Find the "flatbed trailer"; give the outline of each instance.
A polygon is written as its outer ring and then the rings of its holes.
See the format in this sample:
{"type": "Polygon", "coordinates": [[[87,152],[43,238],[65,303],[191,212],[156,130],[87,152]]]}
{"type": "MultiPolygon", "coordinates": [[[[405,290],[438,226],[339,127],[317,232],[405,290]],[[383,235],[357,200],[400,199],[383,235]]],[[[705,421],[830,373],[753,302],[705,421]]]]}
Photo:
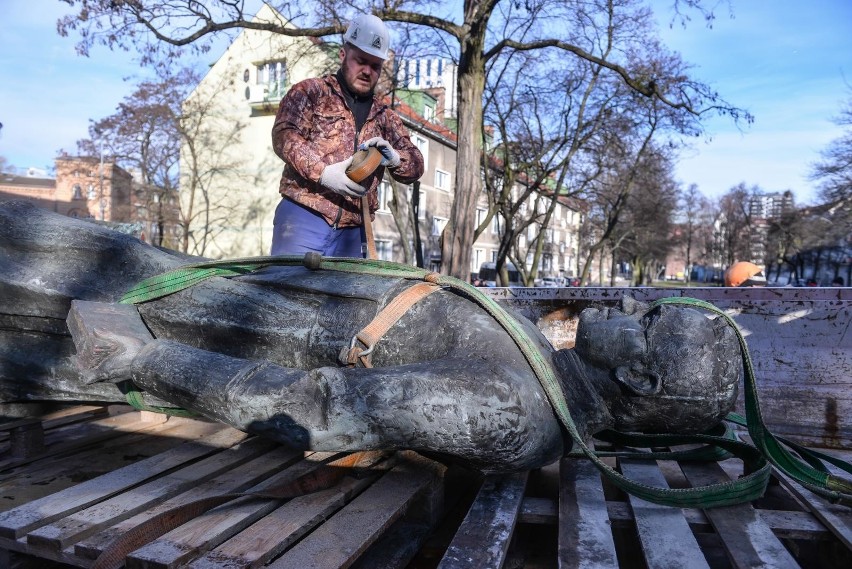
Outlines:
{"type": "MultiPolygon", "coordinates": [[[[331,489],[289,500],[241,498],[204,513],[127,554],[126,567],[357,567],[368,568],[601,567],[852,567],[852,508],[828,503],[775,471],[765,497],[751,503],[707,510],[661,507],[627,495],[610,484],[588,460],[569,457],[536,471],[484,477],[436,459],[408,451],[383,456],[369,475],[349,475],[331,489]]],[[[141,412],[124,405],[18,404],[0,412],[0,567],[89,567],[100,552],[115,539],[156,514],[205,496],[265,488],[316,468],[330,453],[298,453],[214,422],[141,412]]],[[[763,415],[772,431],[852,461],[850,415],[852,364],[852,289],[686,289],[618,288],[512,289],[489,289],[488,294],[534,320],[556,347],[571,347],[579,311],[591,305],[613,305],[626,293],[640,300],[683,295],[708,300],[731,314],[745,333],[756,368],[763,415]]],[[[742,474],[742,464],[734,459],[713,463],[610,459],[605,460],[632,479],[677,488],[735,479],[742,474]]],[[[598,441],[597,449],[617,450],[598,441]]]]}

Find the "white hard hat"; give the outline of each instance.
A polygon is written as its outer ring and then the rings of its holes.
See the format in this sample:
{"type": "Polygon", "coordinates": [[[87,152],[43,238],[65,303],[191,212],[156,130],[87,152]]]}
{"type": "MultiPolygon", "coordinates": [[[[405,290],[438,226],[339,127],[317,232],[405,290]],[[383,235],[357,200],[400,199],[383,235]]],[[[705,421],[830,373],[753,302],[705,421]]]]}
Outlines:
{"type": "Polygon", "coordinates": [[[389,39],[389,33],[387,28],[383,22],[376,16],[369,14],[361,14],[353,19],[343,36],[344,42],[349,43],[369,54],[380,58],[384,60],[388,59],[389,39]]]}

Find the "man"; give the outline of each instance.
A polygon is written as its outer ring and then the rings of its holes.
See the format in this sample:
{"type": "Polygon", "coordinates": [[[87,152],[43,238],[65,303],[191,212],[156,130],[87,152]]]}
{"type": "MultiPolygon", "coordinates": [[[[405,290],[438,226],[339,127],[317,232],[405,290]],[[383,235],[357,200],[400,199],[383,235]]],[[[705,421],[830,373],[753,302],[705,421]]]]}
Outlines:
{"type": "Polygon", "coordinates": [[[378,208],[377,189],[386,168],[395,180],[408,185],[422,176],[424,168],[422,155],[412,143],[399,117],[374,94],[384,61],[388,59],[389,33],[383,22],[373,15],[360,15],[352,21],[343,37],[343,45],[339,53],[341,64],[337,74],[306,80],[294,85],[281,102],[272,131],[273,149],[286,162],[279,189],[283,198],[276,210],[271,251],[273,255],[317,252],[327,256],[364,257],[361,197],[366,195],[371,213],[378,208]],[[382,166],[360,183],[351,180],[345,173],[357,148],[373,146],[382,152],[382,166]]]}

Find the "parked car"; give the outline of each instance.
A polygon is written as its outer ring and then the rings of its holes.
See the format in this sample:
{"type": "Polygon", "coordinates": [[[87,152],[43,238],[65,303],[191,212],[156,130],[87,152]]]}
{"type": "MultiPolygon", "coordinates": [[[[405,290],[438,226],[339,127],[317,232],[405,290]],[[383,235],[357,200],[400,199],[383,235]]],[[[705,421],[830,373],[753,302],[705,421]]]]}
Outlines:
{"type": "Polygon", "coordinates": [[[540,282],[537,286],[545,288],[556,288],[565,286],[564,279],[556,277],[543,277],[540,282]]]}

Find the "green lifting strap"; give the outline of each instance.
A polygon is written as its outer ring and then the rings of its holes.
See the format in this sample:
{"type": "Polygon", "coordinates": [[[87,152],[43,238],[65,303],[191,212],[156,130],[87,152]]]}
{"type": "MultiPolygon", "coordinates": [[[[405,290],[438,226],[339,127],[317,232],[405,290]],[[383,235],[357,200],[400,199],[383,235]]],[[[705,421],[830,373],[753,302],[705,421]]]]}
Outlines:
{"type": "MultiPolygon", "coordinates": [[[[172,294],[215,276],[229,277],[245,274],[270,266],[293,266],[304,265],[315,270],[329,270],[360,274],[369,274],[423,281],[428,275],[442,287],[459,292],[478,304],[502,326],[518,346],[537,377],[562,425],[571,437],[576,449],[594,463],[605,476],[622,489],[645,500],[670,506],[704,508],[736,504],[753,500],[763,495],[770,476],[770,466],[759,449],[735,439],[729,432],[688,436],[658,435],[643,439],[653,446],[693,443],[705,444],[707,448],[695,452],[695,456],[725,456],[729,453],[743,460],[747,474],[735,481],[693,488],[675,489],[655,487],[629,480],[599,458],[605,454],[590,450],[581,437],[571,416],[560,384],[547,360],[515,319],[493,299],[471,285],[453,277],[441,275],[434,279],[434,273],[416,267],[385,261],[348,258],[323,257],[313,254],[302,256],[272,256],[205,262],[188,265],[142,281],[123,296],[120,302],[137,304],[172,294]]],[[[727,319],[737,332],[745,355],[748,349],[733,321],[727,319]]],[[[642,457],[651,458],[658,456],[653,453],[641,453],[642,457]]],[[[667,303],[686,299],[666,299],[667,303]]],[[[688,305],[699,306],[702,301],[697,301],[688,305]]],[[[666,458],[673,457],[672,453],[663,453],[666,458]]]]}

